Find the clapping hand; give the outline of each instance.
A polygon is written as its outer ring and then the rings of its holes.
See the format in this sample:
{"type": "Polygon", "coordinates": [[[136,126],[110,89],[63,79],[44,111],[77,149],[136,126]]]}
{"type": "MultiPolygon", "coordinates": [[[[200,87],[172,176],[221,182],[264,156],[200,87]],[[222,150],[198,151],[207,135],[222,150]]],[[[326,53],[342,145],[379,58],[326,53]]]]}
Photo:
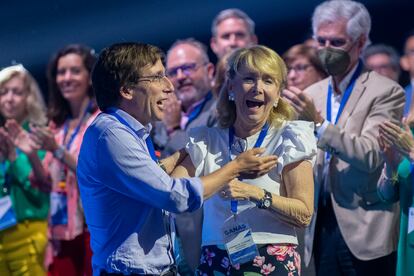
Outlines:
{"type": "Polygon", "coordinates": [[[414,160],[414,137],[406,121],[407,120],[403,120],[403,129],[398,125],[388,121],[383,123],[379,125],[379,138],[381,139],[380,146],[391,147],[399,153],[413,162],[414,160]]]}
{"type": "Polygon", "coordinates": [[[3,159],[7,159],[11,162],[14,162],[16,158],[16,154],[15,147],[9,135],[6,130],[2,127],[0,127],[0,151],[3,158],[3,159]]]}
{"type": "Polygon", "coordinates": [[[56,141],[54,133],[53,133],[49,127],[45,127],[33,126],[32,125],[31,130],[34,136],[35,141],[40,145],[41,149],[43,149],[52,152],[56,150],[59,146],[57,142],[56,141]]]}
{"type": "Polygon", "coordinates": [[[27,155],[31,155],[36,153],[40,148],[40,144],[38,143],[33,135],[29,133],[25,130],[14,120],[7,120],[5,127],[7,130],[7,134],[8,132],[9,139],[15,147],[19,148],[21,151],[27,155]]]}
{"type": "Polygon", "coordinates": [[[164,104],[164,115],[163,122],[167,128],[168,131],[172,131],[178,127],[180,127],[181,117],[181,101],[179,100],[178,99],[174,93],[169,93],[168,99],[164,104]]]}
{"type": "Polygon", "coordinates": [[[283,98],[290,104],[293,106],[298,115],[299,119],[314,122],[319,122],[323,121],[323,117],[321,116],[321,112],[317,110],[312,99],[303,93],[303,91],[298,88],[292,86],[283,90],[282,93],[283,98]]]}

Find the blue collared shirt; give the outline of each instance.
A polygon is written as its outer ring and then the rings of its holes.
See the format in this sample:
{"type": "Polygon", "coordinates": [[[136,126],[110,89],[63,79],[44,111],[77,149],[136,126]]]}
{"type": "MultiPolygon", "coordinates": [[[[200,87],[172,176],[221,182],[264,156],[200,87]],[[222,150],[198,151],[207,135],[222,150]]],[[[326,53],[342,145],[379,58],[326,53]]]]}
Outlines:
{"type": "Polygon", "coordinates": [[[112,115],[105,113],[101,113],[86,131],[79,155],[77,173],[79,187],[87,224],[91,235],[91,246],[93,253],[92,263],[95,276],[102,271],[127,274],[159,274],[174,264],[168,227],[168,218],[165,211],[176,213],[196,210],[201,207],[203,199],[203,187],[199,178],[187,178],[175,179],[171,178],[152,160],[147,148],[145,140],[149,136],[150,126],[145,127],[131,116],[120,109],[116,109],[116,113],[124,119],[131,127],[126,126],[120,122],[112,115]]]}

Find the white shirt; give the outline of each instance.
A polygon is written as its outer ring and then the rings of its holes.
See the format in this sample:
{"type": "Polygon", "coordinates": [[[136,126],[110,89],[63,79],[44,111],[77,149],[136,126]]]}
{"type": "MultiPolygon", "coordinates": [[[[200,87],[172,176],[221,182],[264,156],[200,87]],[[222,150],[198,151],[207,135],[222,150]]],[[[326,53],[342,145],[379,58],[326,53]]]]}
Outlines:
{"type": "MultiPolygon", "coordinates": [[[[274,154],[278,156],[278,165],[267,174],[256,179],[242,180],[245,182],[267,190],[276,195],[280,194],[281,173],[285,165],[302,160],[309,160],[313,165],[316,155],[316,140],[313,133],[313,122],[291,121],[278,128],[270,127],[261,147],[267,148],[263,155],[274,154]]],[[[206,175],[218,169],[229,162],[229,130],[216,127],[211,128],[201,127],[191,129],[189,133],[189,141],[186,148],[196,169],[196,176],[206,175]]],[[[238,201],[238,218],[248,223],[252,230],[253,241],[257,244],[278,243],[286,243],[297,244],[296,234],[293,226],[281,221],[270,211],[257,208],[255,203],[248,201],[238,201]]],[[[204,217],[202,235],[202,246],[211,245],[224,245],[221,230],[224,222],[232,216],[230,205],[230,200],[225,200],[216,194],[204,202],[204,217]]],[[[257,133],[245,139],[235,137],[231,152],[231,157],[233,160],[240,151],[240,147],[244,150],[253,148],[259,135],[258,131],[257,133]]]]}

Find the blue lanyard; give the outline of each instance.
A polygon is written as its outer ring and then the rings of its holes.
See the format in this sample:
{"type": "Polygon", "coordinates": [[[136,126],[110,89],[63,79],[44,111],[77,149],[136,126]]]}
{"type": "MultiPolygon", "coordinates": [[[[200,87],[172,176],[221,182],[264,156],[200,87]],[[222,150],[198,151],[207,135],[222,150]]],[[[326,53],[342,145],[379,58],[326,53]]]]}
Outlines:
{"type": "Polygon", "coordinates": [[[410,165],[411,182],[412,187],[411,194],[412,192],[412,197],[414,197],[414,163],[411,162],[410,165]]]}
{"type": "MultiPolygon", "coordinates": [[[[68,142],[65,146],[66,150],[69,150],[75,138],[79,132],[82,124],[88,113],[90,113],[90,112],[92,108],[92,101],[90,101],[82,117],[77,126],[73,132],[68,142]]],[[[69,130],[69,121],[71,120],[66,120],[64,126],[64,134],[63,139],[65,140],[69,130]]]]}
{"type": "MultiPolygon", "coordinates": [[[[334,123],[336,124],[348,100],[355,85],[356,81],[360,74],[362,70],[362,63],[360,60],[357,68],[351,78],[350,82],[347,87],[343,95],[337,115],[334,123]]],[[[332,105],[331,101],[332,95],[332,86],[330,82],[328,86],[327,104],[326,108],[327,120],[332,123],[332,112],[331,114],[332,105]]]]}
{"type": "MultiPolygon", "coordinates": [[[[1,169],[0,170],[1,171],[4,178],[3,191],[6,195],[10,194],[10,188],[11,180],[12,176],[8,173],[8,171],[10,167],[10,161],[8,165],[6,164],[6,160],[2,162],[0,166],[1,169]]],[[[15,149],[16,153],[16,158],[22,152],[17,148],[15,149]]]]}
{"type": "MultiPolygon", "coordinates": [[[[134,130],[133,129],[127,121],[116,113],[116,109],[114,108],[109,108],[104,112],[111,115],[115,117],[119,122],[132,130],[134,130]]],[[[157,161],[158,159],[156,156],[152,140],[151,139],[150,135],[148,135],[148,136],[145,141],[146,141],[147,148],[152,160],[157,161]]]]}
{"type": "Polygon", "coordinates": [[[205,105],[212,97],[212,93],[210,92],[209,92],[201,103],[194,108],[190,113],[188,117],[188,120],[186,124],[185,128],[200,115],[205,105]]]}
{"type": "MultiPolygon", "coordinates": [[[[262,128],[256,142],[253,148],[257,148],[261,146],[268,132],[269,127],[269,123],[265,123],[265,124],[262,128]]],[[[229,162],[232,160],[231,155],[231,146],[233,145],[235,133],[234,127],[230,127],[229,130],[229,143],[228,148],[229,162]]],[[[232,213],[237,214],[237,212],[238,202],[235,200],[231,200],[231,209],[232,213]]],[[[239,180],[243,180],[240,177],[239,180]]]]}

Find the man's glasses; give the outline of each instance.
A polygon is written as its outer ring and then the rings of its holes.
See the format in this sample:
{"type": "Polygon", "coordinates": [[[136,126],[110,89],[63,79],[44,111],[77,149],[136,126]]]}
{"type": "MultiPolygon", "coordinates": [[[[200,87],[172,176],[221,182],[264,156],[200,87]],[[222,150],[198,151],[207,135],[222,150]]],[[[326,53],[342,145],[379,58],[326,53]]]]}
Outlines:
{"type": "Polygon", "coordinates": [[[327,41],[329,41],[329,45],[333,47],[342,47],[346,45],[347,41],[347,39],[337,38],[332,38],[316,37],[315,39],[319,45],[320,46],[325,46],[327,41]]]}
{"type": "Polygon", "coordinates": [[[405,51],[405,55],[410,56],[414,56],[414,49],[408,49],[405,51]]]}
{"type": "Polygon", "coordinates": [[[150,75],[146,76],[142,76],[137,79],[138,82],[143,81],[148,81],[148,82],[160,84],[167,76],[163,73],[163,74],[150,75]]]}
{"type": "Polygon", "coordinates": [[[183,64],[183,65],[167,69],[167,75],[171,78],[176,78],[178,74],[178,71],[181,70],[182,74],[186,75],[184,76],[189,76],[195,72],[199,67],[205,65],[206,63],[201,64],[193,63],[189,63],[187,64],[183,64]]]}
{"type": "Polygon", "coordinates": [[[296,72],[297,73],[301,73],[305,71],[311,66],[313,65],[307,64],[298,64],[294,66],[288,66],[287,69],[289,73],[292,70],[296,72]]]}

